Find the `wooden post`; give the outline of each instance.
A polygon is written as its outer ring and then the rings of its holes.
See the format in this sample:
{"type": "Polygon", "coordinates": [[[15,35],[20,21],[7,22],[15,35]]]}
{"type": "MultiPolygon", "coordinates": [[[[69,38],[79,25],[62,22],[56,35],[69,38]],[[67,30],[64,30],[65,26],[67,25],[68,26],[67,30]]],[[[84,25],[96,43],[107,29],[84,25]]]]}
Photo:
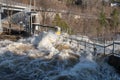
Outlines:
{"type": "Polygon", "coordinates": [[[113,43],[113,49],[112,53],[114,54],[114,40],[113,43]]]}
{"type": "Polygon", "coordinates": [[[104,44],[104,56],[105,54],[105,48],[106,48],[104,44]]]}
{"type": "Polygon", "coordinates": [[[23,22],[21,20],[20,23],[19,35],[21,34],[21,30],[23,22]]]}
{"type": "Polygon", "coordinates": [[[105,42],[105,37],[104,40],[104,56],[105,54],[105,47],[106,49],[105,42]]]}
{"type": "Polygon", "coordinates": [[[33,30],[32,21],[32,12],[31,15],[31,23],[30,21],[31,28],[30,26],[31,30],[31,34],[33,34],[33,30]]]}
{"type": "Polygon", "coordinates": [[[86,50],[86,40],[85,42],[85,52],[86,50]]]}

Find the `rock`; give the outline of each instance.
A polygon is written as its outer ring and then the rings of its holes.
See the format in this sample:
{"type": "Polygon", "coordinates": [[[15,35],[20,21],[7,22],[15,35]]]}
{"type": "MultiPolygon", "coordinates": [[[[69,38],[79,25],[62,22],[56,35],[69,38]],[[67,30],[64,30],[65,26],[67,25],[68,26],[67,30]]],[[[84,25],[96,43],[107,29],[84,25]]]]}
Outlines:
{"type": "Polygon", "coordinates": [[[120,57],[115,55],[110,55],[108,59],[108,64],[110,64],[112,66],[120,73],[120,57]]]}
{"type": "Polygon", "coordinates": [[[71,49],[70,46],[65,44],[66,45],[62,44],[59,44],[54,47],[60,51],[64,50],[71,49]]]}
{"type": "Polygon", "coordinates": [[[76,80],[75,77],[74,77],[70,75],[63,75],[58,77],[56,77],[58,78],[54,80],[76,80]]]}
{"type": "Polygon", "coordinates": [[[30,44],[17,43],[12,43],[14,44],[9,44],[7,47],[8,50],[17,54],[21,55],[25,54],[23,53],[31,50],[34,50],[34,47],[30,44]]]}

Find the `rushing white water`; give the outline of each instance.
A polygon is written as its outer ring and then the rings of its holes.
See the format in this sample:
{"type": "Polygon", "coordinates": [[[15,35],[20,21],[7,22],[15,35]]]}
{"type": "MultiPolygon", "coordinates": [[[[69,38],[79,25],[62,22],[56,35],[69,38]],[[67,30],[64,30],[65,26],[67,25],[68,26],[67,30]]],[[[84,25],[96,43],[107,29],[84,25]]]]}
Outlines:
{"type": "Polygon", "coordinates": [[[78,45],[78,42],[74,41],[70,42],[71,41],[67,38],[70,36],[61,35],[56,37],[56,35],[52,33],[43,33],[37,36],[34,36],[30,38],[24,39],[19,40],[18,42],[14,42],[5,40],[6,41],[0,41],[0,80],[120,80],[120,76],[112,67],[107,64],[105,58],[103,57],[96,57],[92,55],[92,49],[91,51],[86,49],[86,52],[84,49],[83,45],[78,45]],[[40,43],[43,42],[45,43],[40,43]],[[82,51],[81,49],[82,47],[82,51]]]}

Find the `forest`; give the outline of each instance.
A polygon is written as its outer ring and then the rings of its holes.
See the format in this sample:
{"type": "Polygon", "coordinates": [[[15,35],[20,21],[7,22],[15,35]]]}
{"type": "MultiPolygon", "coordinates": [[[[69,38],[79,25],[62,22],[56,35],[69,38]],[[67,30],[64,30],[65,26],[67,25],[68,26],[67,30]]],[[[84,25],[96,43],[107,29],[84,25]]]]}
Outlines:
{"type": "Polygon", "coordinates": [[[111,7],[110,3],[111,4],[113,2],[119,2],[120,0],[101,0],[103,1],[97,0],[10,0],[13,1],[26,4],[30,4],[37,7],[38,9],[42,8],[43,10],[44,11],[37,10],[40,12],[42,12],[42,25],[59,26],[61,27],[63,31],[68,32],[70,34],[79,34],[86,35],[93,38],[97,37],[109,39],[115,38],[115,35],[120,34],[120,8],[119,6],[115,7],[111,7]],[[47,9],[50,9],[55,10],[56,15],[52,21],[48,16],[47,18],[47,9]],[[62,16],[61,18],[59,14],[57,14],[57,12],[61,10],[63,10],[67,12],[66,14],[62,14],[62,16]],[[77,16],[76,18],[74,17],[77,16]]]}

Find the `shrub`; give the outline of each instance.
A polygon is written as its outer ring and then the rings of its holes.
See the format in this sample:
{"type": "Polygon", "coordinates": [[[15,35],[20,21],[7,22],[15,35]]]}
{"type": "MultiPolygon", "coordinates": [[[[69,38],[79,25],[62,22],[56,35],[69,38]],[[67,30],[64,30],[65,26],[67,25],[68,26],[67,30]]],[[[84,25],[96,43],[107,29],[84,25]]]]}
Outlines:
{"type": "Polygon", "coordinates": [[[56,15],[53,21],[53,25],[55,26],[59,26],[63,32],[67,32],[67,33],[71,34],[71,30],[69,26],[59,15],[60,14],[56,14],[56,15]]]}

